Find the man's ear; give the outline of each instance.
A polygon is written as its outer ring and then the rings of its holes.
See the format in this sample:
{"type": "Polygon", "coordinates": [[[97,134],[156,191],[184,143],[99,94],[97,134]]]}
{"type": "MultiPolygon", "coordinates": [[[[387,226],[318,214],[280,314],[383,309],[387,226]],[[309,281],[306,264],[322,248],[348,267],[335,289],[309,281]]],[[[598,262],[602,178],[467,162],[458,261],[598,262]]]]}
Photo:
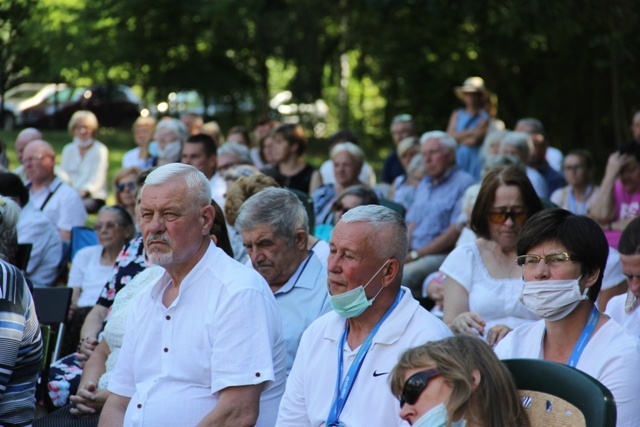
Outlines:
{"type": "Polygon", "coordinates": [[[308,239],[307,235],[304,230],[297,230],[295,233],[295,247],[299,250],[304,252],[307,248],[307,243],[308,239]]]}
{"type": "Polygon", "coordinates": [[[382,281],[383,287],[393,283],[400,270],[400,262],[396,259],[392,258],[387,261],[387,265],[385,267],[382,271],[382,281]]]}
{"type": "Polygon", "coordinates": [[[200,213],[200,218],[202,225],[202,231],[203,235],[209,235],[214,222],[215,214],[215,208],[211,205],[206,205],[201,208],[200,213]]]}

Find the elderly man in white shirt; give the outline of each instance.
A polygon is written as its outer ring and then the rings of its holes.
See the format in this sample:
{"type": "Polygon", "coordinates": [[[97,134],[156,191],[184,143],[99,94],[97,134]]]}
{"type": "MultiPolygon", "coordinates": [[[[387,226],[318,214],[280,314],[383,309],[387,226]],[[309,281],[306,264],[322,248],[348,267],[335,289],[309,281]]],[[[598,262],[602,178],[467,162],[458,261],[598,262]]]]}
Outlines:
{"type": "Polygon", "coordinates": [[[399,403],[388,387],[388,375],[400,356],[406,349],[449,336],[451,332],[446,325],[419,305],[408,288],[401,287],[403,266],[408,246],[407,229],[403,217],[386,207],[374,205],[356,207],[344,214],[334,229],[331,237],[328,270],[328,283],[330,302],[334,309],[312,323],[303,335],[281,404],[276,427],[358,426],[376,427],[401,426],[407,425],[399,416],[399,403]]]}
{"type": "Polygon", "coordinates": [[[12,198],[21,208],[20,216],[17,225],[18,243],[32,245],[29,259],[26,270],[26,275],[35,287],[45,287],[53,285],[58,275],[58,267],[62,254],[62,244],[60,236],[56,228],[43,212],[39,211],[29,200],[29,193],[18,176],[12,173],[0,173],[0,195],[12,198]]]}
{"type": "Polygon", "coordinates": [[[84,226],[88,216],[80,195],[70,186],[61,181],[54,173],[55,157],[54,149],[48,142],[41,140],[29,142],[23,153],[23,162],[28,179],[27,186],[31,202],[48,217],[58,230],[63,241],[70,241],[71,235],[71,229],[75,226],[84,226]]]}
{"type": "Polygon", "coordinates": [[[209,236],[215,213],[210,203],[211,195],[208,179],[192,166],[172,162],[150,173],[141,192],[140,225],[149,262],[164,267],[165,273],[147,292],[143,292],[136,300],[127,324],[122,349],[109,386],[111,393],[101,415],[100,426],[117,426],[161,425],[270,426],[274,424],[285,375],[285,352],[281,322],[273,295],[262,277],[252,269],[236,262],[213,244],[209,236]]]}

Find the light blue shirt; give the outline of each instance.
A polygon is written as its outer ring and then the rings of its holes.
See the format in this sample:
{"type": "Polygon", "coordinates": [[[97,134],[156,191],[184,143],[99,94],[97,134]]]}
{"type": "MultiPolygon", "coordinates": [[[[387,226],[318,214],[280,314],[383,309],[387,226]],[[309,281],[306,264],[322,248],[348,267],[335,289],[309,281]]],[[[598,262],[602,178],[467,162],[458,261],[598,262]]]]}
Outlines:
{"type": "Polygon", "coordinates": [[[418,185],[413,203],[406,216],[407,222],[415,224],[411,242],[411,249],[418,249],[424,246],[448,229],[451,224],[455,222],[460,212],[460,200],[466,188],[475,182],[473,177],[456,166],[446,172],[435,186],[430,176],[426,176],[418,185]]]}
{"type": "Polygon", "coordinates": [[[322,315],[332,310],[329,300],[327,284],[327,273],[318,257],[311,251],[309,256],[300,265],[284,286],[274,293],[283,323],[284,338],[287,356],[286,372],[288,376],[292,367],[302,334],[313,321],[322,315]]]}

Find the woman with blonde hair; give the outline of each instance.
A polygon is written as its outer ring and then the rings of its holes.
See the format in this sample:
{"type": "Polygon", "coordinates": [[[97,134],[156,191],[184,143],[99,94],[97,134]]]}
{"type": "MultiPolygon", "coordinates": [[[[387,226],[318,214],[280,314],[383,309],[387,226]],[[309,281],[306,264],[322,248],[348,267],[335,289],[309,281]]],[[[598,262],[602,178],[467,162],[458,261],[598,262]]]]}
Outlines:
{"type": "Polygon", "coordinates": [[[141,117],[136,119],[132,126],[134,140],[137,146],[124,154],[122,161],[122,168],[135,167],[143,170],[154,166],[157,159],[149,154],[148,149],[155,131],[156,123],[156,119],[152,117],[141,117]]]}
{"type": "Polygon", "coordinates": [[[486,427],[526,427],[531,425],[521,403],[514,381],[509,371],[498,359],[490,347],[480,339],[462,335],[457,335],[407,350],[402,356],[390,374],[391,392],[400,399],[400,417],[414,426],[424,427],[428,426],[441,427],[447,426],[486,427]]]}
{"type": "Polygon", "coordinates": [[[106,146],[95,139],[98,129],[98,120],[94,113],[80,109],[72,115],[68,125],[68,130],[74,141],[64,146],[59,167],[68,175],[70,184],[81,196],[87,213],[96,213],[105,203],[107,192],[108,150],[106,146]]]}

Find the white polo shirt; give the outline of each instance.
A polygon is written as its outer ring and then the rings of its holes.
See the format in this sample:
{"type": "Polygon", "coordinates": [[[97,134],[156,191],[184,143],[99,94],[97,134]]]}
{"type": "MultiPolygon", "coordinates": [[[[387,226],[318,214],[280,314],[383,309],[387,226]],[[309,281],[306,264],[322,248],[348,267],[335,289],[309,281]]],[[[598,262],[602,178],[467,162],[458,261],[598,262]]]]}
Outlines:
{"type": "Polygon", "coordinates": [[[204,256],[185,278],[181,284],[178,296],[168,309],[162,302],[162,296],[172,280],[166,272],[150,290],[142,293],[134,302],[128,320],[120,356],[109,384],[109,391],[131,398],[124,420],[126,426],[196,425],[216,406],[221,390],[228,387],[267,383],[260,400],[260,413],[257,426],[270,427],[274,424],[280,399],[284,388],[286,356],[281,323],[273,294],[264,279],[255,271],[240,264],[228,256],[220,249],[210,244],[204,256]]]}
{"type": "Polygon", "coordinates": [[[608,301],[605,313],[630,333],[640,339],[640,308],[635,309],[629,313],[625,312],[625,306],[627,297],[627,293],[619,295],[612,298],[608,301]]]}
{"type": "Polygon", "coordinates": [[[75,226],[84,226],[87,220],[88,215],[81,198],[77,192],[73,188],[56,177],[49,186],[41,189],[35,192],[30,187],[30,201],[47,216],[58,229],[64,231],[69,231],[75,226]],[[51,193],[53,194],[46,203],[43,209],[43,205],[51,193]]]}
{"type": "MultiPolygon", "coordinates": [[[[389,373],[405,350],[434,340],[451,336],[451,331],[445,324],[419,305],[406,287],[398,305],[381,326],[374,338],[371,348],[367,354],[339,419],[345,426],[365,426],[370,427],[409,426],[399,416],[399,401],[391,392],[389,385],[389,373]]],[[[338,369],[338,349],[347,319],[331,311],[315,321],[303,334],[293,367],[288,378],[286,390],[281,403],[276,426],[285,427],[324,426],[334,399],[338,369]]],[[[358,351],[345,345],[343,375],[347,372],[358,351]]]]}

